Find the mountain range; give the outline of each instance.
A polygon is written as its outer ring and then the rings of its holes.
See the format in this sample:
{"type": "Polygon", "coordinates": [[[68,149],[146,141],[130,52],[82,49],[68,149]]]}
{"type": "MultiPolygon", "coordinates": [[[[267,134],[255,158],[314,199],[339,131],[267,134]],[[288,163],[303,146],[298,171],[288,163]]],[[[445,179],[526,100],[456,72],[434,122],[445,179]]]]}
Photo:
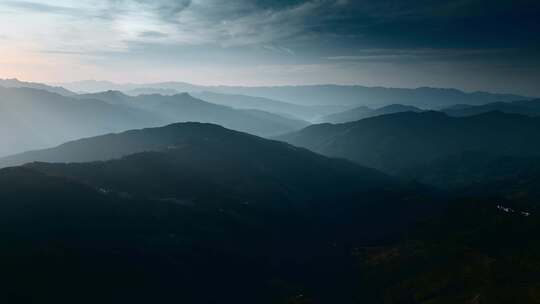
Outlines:
{"type": "Polygon", "coordinates": [[[81,100],[52,93],[43,90],[24,88],[6,88],[0,87],[0,135],[2,142],[0,149],[0,155],[5,155],[35,149],[54,146],[70,140],[145,126],[156,126],[166,123],[160,117],[142,110],[118,105],[114,105],[95,99],[87,99],[81,100]]]}
{"type": "Polygon", "coordinates": [[[199,93],[194,93],[195,97],[214,103],[224,105],[240,109],[257,109],[278,114],[282,116],[311,121],[315,120],[322,116],[347,110],[350,107],[337,105],[315,106],[305,106],[284,102],[274,100],[266,98],[243,95],[235,95],[210,92],[201,92],[199,93]]]}
{"type": "Polygon", "coordinates": [[[161,95],[157,94],[149,95],[129,96],[117,91],[108,91],[92,94],[83,94],[78,96],[78,98],[85,99],[95,99],[104,101],[111,104],[128,106],[144,110],[158,115],[169,123],[189,121],[215,123],[229,128],[263,136],[270,136],[284,133],[291,130],[297,130],[310,124],[298,119],[289,118],[268,112],[257,110],[252,110],[234,109],[230,107],[210,103],[194,97],[189,94],[185,93],[173,95],[161,95]]]}
{"type": "Polygon", "coordinates": [[[178,94],[173,96],[145,95],[134,97],[111,91],[94,94],[65,96],[40,89],[23,88],[8,88],[0,87],[0,135],[4,141],[0,149],[0,156],[36,149],[50,147],[69,141],[81,138],[139,128],[157,126],[183,121],[195,121],[219,123],[228,127],[259,135],[272,136],[299,129],[308,125],[306,122],[256,110],[237,110],[224,106],[212,104],[192,97],[187,94],[178,94]]]}
{"type": "Polygon", "coordinates": [[[76,82],[55,84],[77,92],[96,92],[110,90],[117,90],[126,92],[140,88],[175,90],[179,92],[208,92],[259,97],[305,106],[357,106],[380,107],[393,104],[400,104],[413,106],[425,109],[439,109],[458,104],[480,105],[492,102],[502,102],[532,99],[523,96],[508,94],[496,94],[484,92],[467,93],[456,89],[445,89],[424,87],[415,89],[387,88],[379,87],[368,87],[356,85],[347,86],[339,85],[320,85],[260,87],[212,86],[202,86],[179,82],[154,83],[150,84],[118,84],[101,81],[80,81],[76,82]]]}
{"type": "Polygon", "coordinates": [[[536,156],[540,154],[540,143],[534,139],[540,130],[540,119],[516,114],[508,114],[500,112],[492,112],[466,117],[452,117],[440,112],[406,112],[368,118],[359,121],[341,124],[322,124],[310,126],[302,130],[278,138],[297,146],[304,147],[331,157],[340,157],[354,161],[362,165],[382,170],[396,175],[399,171],[418,166],[443,158],[468,151],[487,152],[497,155],[520,156],[536,156]]]}

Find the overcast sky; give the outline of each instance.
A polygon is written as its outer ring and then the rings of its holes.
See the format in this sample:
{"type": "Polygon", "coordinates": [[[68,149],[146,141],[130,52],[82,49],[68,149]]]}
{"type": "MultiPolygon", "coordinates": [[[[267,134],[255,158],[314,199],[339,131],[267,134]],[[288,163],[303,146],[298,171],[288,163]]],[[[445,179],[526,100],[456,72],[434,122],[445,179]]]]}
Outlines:
{"type": "Polygon", "coordinates": [[[0,78],[16,77],[26,80],[51,82],[93,79],[127,82],[186,81],[201,84],[267,85],[329,83],[400,87],[430,86],[517,93],[540,96],[540,0],[530,0],[312,0],[90,0],[82,1],[53,0],[27,1],[0,0],[0,78]]]}

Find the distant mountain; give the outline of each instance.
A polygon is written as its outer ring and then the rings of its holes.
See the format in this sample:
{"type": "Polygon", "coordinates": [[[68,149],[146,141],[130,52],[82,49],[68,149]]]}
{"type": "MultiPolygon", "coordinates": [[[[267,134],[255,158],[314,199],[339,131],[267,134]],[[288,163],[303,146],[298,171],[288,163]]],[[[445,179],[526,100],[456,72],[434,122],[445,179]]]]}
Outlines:
{"type": "Polygon", "coordinates": [[[174,90],[178,92],[185,92],[198,91],[200,90],[200,86],[179,82],[164,82],[160,83],[138,84],[133,83],[121,84],[115,83],[108,81],[84,80],[85,81],[80,81],[64,83],[57,83],[53,85],[62,86],[79,93],[95,93],[112,90],[113,91],[120,91],[127,93],[134,90],[143,89],[157,89],[174,90]]]}
{"type": "Polygon", "coordinates": [[[364,106],[355,108],[351,110],[325,116],[317,120],[317,122],[322,123],[343,123],[355,121],[371,117],[389,114],[404,112],[419,112],[424,111],[416,107],[397,104],[387,106],[376,109],[372,109],[364,106]]]}
{"type": "Polygon", "coordinates": [[[456,104],[463,104],[480,105],[493,102],[505,102],[532,99],[523,96],[508,94],[496,94],[484,92],[467,93],[456,89],[446,89],[425,87],[413,89],[374,87],[335,85],[276,86],[272,87],[246,87],[224,86],[201,86],[178,82],[157,83],[149,84],[127,84],[123,85],[105,82],[88,81],[90,82],[65,83],[61,85],[74,91],[85,91],[92,92],[108,90],[115,90],[126,91],[138,88],[172,89],[182,92],[200,92],[207,91],[217,93],[254,96],[306,106],[321,105],[340,105],[378,107],[394,104],[410,105],[424,109],[439,109],[456,104]]]}
{"type": "Polygon", "coordinates": [[[163,95],[175,95],[180,93],[182,92],[173,89],[157,88],[135,88],[137,89],[133,89],[125,91],[125,94],[132,96],[145,95],[152,95],[156,94],[163,95]]]}
{"type": "Polygon", "coordinates": [[[540,130],[540,118],[533,118],[521,115],[493,112],[462,118],[455,118],[439,112],[424,112],[420,113],[407,112],[374,117],[354,122],[334,125],[328,124],[313,125],[297,132],[279,138],[300,147],[305,147],[328,156],[345,158],[366,166],[376,168],[391,173],[396,173],[404,169],[421,165],[448,156],[468,151],[488,152],[496,155],[519,156],[531,156],[540,155],[540,142],[535,139],[540,130]]]}
{"type": "Polygon", "coordinates": [[[121,131],[135,128],[157,126],[166,123],[153,113],[138,109],[111,104],[97,100],[80,100],[41,90],[25,88],[6,88],[0,87],[0,138],[1,142],[0,153],[3,156],[28,150],[38,149],[55,146],[64,142],[80,138],[121,131]]]}
{"type": "Polygon", "coordinates": [[[348,107],[339,105],[327,106],[302,106],[290,103],[270,99],[266,98],[243,95],[237,95],[223,94],[211,92],[201,92],[199,93],[194,93],[194,96],[203,100],[218,104],[225,105],[235,108],[242,109],[255,109],[275,113],[284,116],[290,116],[309,121],[311,121],[321,116],[346,110],[348,107]]]}
{"type": "Polygon", "coordinates": [[[524,100],[528,98],[522,96],[507,94],[495,94],[483,92],[467,93],[454,89],[425,88],[409,89],[354,86],[324,85],[317,86],[296,86],[247,88],[225,87],[219,87],[215,90],[220,92],[242,94],[253,96],[258,96],[305,105],[351,105],[375,107],[397,104],[409,105],[425,109],[436,109],[455,104],[471,104],[476,105],[499,101],[505,101],[524,100]]]}
{"type": "Polygon", "coordinates": [[[76,95],[75,93],[65,89],[65,88],[58,86],[51,86],[39,83],[27,82],[20,81],[17,79],[0,79],[0,86],[7,88],[27,88],[43,90],[65,96],[71,96],[76,95]]]}
{"type": "Polygon", "coordinates": [[[449,115],[459,117],[475,115],[488,112],[494,111],[498,111],[506,113],[526,115],[529,116],[540,116],[540,99],[533,100],[526,100],[507,102],[499,102],[476,106],[464,105],[456,105],[442,110],[449,115]]]}
{"type": "Polygon", "coordinates": [[[195,122],[205,122],[219,124],[228,128],[263,136],[272,136],[300,129],[308,125],[308,123],[300,120],[287,118],[267,112],[238,110],[225,106],[213,104],[193,97],[186,93],[178,94],[171,96],[157,95],[159,94],[149,95],[129,96],[117,91],[109,91],[92,94],[86,94],[78,96],[85,99],[91,98],[104,101],[111,104],[118,105],[129,106],[152,112],[160,116],[169,123],[190,121],[195,122]]]}

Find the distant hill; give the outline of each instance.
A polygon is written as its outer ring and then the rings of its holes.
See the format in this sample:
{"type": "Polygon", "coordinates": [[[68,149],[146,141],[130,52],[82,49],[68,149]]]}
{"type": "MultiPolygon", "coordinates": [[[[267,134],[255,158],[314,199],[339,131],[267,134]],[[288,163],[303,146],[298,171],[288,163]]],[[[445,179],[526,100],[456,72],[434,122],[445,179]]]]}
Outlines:
{"type": "Polygon", "coordinates": [[[297,119],[293,119],[266,112],[238,110],[230,107],[210,103],[193,97],[186,93],[167,96],[157,94],[149,95],[129,96],[117,91],[108,91],[92,94],[86,94],[78,96],[85,99],[91,98],[101,100],[111,104],[128,106],[138,108],[155,113],[160,116],[169,123],[190,121],[195,122],[205,122],[219,124],[228,128],[263,136],[272,136],[300,129],[310,124],[297,119]]]}
{"type": "Polygon", "coordinates": [[[7,88],[27,88],[43,90],[65,96],[72,96],[77,94],[68,90],[62,87],[58,86],[51,86],[39,83],[27,82],[20,81],[17,79],[0,79],[0,86],[7,88]]]}
{"type": "Polygon", "coordinates": [[[404,112],[419,112],[424,111],[416,107],[397,104],[392,105],[386,106],[376,109],[372,109],[364,106],[355,108],[351,110],[346,111],[329,115],[323,117],[318,119],[317,122],[322,123],[343,123],[355,121],[371,117],[389,114],[404,112]]]}
{"type": "Polygon", "coordinates": [[[404,169],[428,163],[440,158],[468,151],[488,152],[496,155],[519,156],[529,156],[540,155],[540,142],[535,139],[540,129],[540,118],[533,118],[521,115],[492,112],[474,116],[460,118],[452,117],[440,112],[424,112],[420,113],[407,112],[374,117],[354,122],[334,125],[330,124],[313,125],[297,132],[280,137],[280,139],[301,147],[305,147],[328,156],[341,157],[355,161],[360,164],[392,173],[396,173],[404,169]]]}
{"type": "Polygon", "coordinates": [[[425,87],[413,89],[374,87],[368,87],[356,85],[347,86],[343,85],[315,85],[293,86],[257,87],[211,86],[201,86],[178,82],[157,83],[149,84],[116,84],[107,82],[85,81],[87,82],[67,83],[60,84],[63,86],[74,91],[85,91],[92,92],[108,90],[114,90],[127,91],[139,88],[172,89],[182,92],[201,92],[205,91],[217,93],[259,97],[306,106],[337,105],[379,107],[394,104],[410,105],[424,109],[440,109],[456,104],[480,105],[493,102],[505,102],[532,99],[523,96],[508,94],[498,94],[483,92],[477,92],[469,93],[454,89],[431,88],[425,87]]]}
{"type": "Polygon", "coordinates": [[[498,111],[506,113],[514,114],[518,114],[530,116],[540,116],[540,99],[533,100],[524,100],[508,102],[499,102],[476,106],[464,105],[456,105],[442,110],[449,115],[459,117],[475,115],[488,112],[494,111],[498,111]]]}
{"type": "Polygon", "coordinates": [[[244,95],[239,95],[223,94],[211,92],[201,92],[193,94],[198,98],[214,103],[228,106],[240,109],[256,109],[274,113],[284,116],[291,116],[310,121],[327,114],[340,112],[345,110],[349,107],[339,105],[327,106],[303,106],[261,97],[256,97],[244,95]]]}
{"type": "Polygon", "coordinates": [[[180,82],[164,82],[160,83],[138,84],[133,83],[119,84],[108,81],[86,80],[80,81],[62,83],[55,83],[54,85],[62,86],[79,93],[96,93],[110,90],[119,91],[126,93],[133,90],[146,89],[158,89],[173,90],[179,92],[184,92],[199,91],[199,86],[180,82]]]}
{"type": "Polygon", "coordinates": [[[55,146],[64,142],[80,138],[121,131],[135,128],[156,126],[166,124],[161,118],[154,114],[143,110],[111,104],[97,100],[80,100],[41,90],[26,88],[6,88],[0,87],[0,139],[2,143],[0,147],[0,155],[3,156],[24,151],[55,146]]]}
{"type": "Polygon", "coordinates": [[[175,95],[180,93],[182,92],[173,89],[157,88],[138,88],[134,89],[125,91],[125,94],[132,96],[145,95],[151,95],[155,94],[166,95],[175,95]]]}

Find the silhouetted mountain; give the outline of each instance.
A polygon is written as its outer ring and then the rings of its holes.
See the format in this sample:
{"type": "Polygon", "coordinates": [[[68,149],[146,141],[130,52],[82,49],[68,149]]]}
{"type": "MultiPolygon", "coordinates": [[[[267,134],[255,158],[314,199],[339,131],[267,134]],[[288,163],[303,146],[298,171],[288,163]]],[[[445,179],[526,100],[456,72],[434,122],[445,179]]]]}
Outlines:
{"type": "Polygon", "coordinates": [[[214,103],[228,106],[240,109],[256,109],[274,113],[284,116],[290,116],[299,118],[305,120],[312,121],[320,116],[343,111],[349,107],[339,105],[325,106],[302,106],[290,103],[283,102],[266,98],[241,95],[233,95],[210,92],[201,92],[193,94],[198,98],[214,103]]]}
{"type": "Polygon", "coordinates": [[[412,106],[408,106],[397,104],[387,106],[376,109],[372,109],[363,106],[350,110],[325,116],[317,120],[317,122],[324,123],[343,123],[355,121],[371,117],[389,114],[404,112],[421,112],[422,110],[418,108],[412,106]]]}
{"type": "Polygon", "coordinates": [[[469,117],[457,118],[438,112],[425,112],[419,113],[407,112],[369,118],[355,122],[335,125],[325,124],[311,126],[296,132],[279,138],[297,146],[305,147],[328,156],[345,158],[366,166],[392,173],[431,162],[444,157],[468,151],[488,152],[497,155],[520,156],[540,155],[540,142],[535,139],[540,129],[540,119],[520,115],[492,112],[469,117]]]}
{"type": "Polygon", "coordinates": [[[518,114],[530,116],[540,116],[540,100],[537,99],[533,100],[516,101],[508,102],[501,102],[491,103],[484,105],[476,106],[472,106],[456,105],[443,110],[446,113],[451,116],[461,117],[466,116],[470,116],[484,113],[494,111],[498,111],[506,113],[514,114],[518,114]]]}
{"type": "Polygon", "coordinates": [[[344,105],[378,107],[394,104],[409,105],[425,109],[438,109],[456,104],[464,104],[479,105],[494,102],[501,102],[530,99],[526,97],[509,94],[496,94],[484,92],[467,93],[456,89],[422,88],[410,89],[356,86],[329,85],[295,86],[258,87],[199,86],[183,83],[170,82],[166,83],[142,84],[127,84],[123,85],[111,83],[90,81],[91,82],[65,83],[61,85],[75,91],[87,91],[92,92],[108,90],[117,90],[126,91],[139,88],[173,89],[182,92],[200,92],[207,91],[217,93],[256,96],[301,105],[344,105]]]}
{"type": "Polygon", "coordinates": [[[109,161],[72,164],[31,163],[25,166],[0,170],[0,234],[3,238],[1,256],[2,274],[11,278],[3,286],[3,296],[45,300],[70,301],[118,300],[139,303],[162,299],[191,303],[209,303],[219,301],[242,303],[280,303],[297,297],[300,292],[321,302],[348,301],[355,290],[351,284],[354,270],[350,254],[351,246],[362,246],[397,238],[411,222],[438,208],[430,202],[425,188],[404,184],[374,170],[361,167],[347,161],[327,158],[304,149],[207,124],[183,123],[161,128],[130,132],[114,137],[101,137],[102,143],[87,141],[87,147],[99,153],[97,148],[136,142],[159,146],[173,138],[173,144],[160,151],[144,152],[109,161]]]}
{"type": "Polygon", "coordinates": [[[70,140],[113,132],[117,132],[135,128],[155,126],[166,123],[157,116],[144,110],[109,104],[98,100],[79,100],[41,90],[25,88],[0,88],[0,137],[2,141],[0,148],[0,155],[12,154],[27,150],[51,147],[70,140]]]}
{"type": "Polygon", "coordinates": [[[129,155],[147,151],[164,151],[192,138],[200,137],[205,138],[210,136],[214,136],[213,132],[216,127],[212,127],[193,123],[180,123],[163,127],[138,130],[132,130],[117,134],[111,134],[78,140],[66,143],[54,148],[49,149],[25,152],[20,154],[6,157],[0,159],[0,167],[14,166],[36,161],[43,162],[84,162],[108,160],[114,159],[129,155]]]}
{"type": "Polygon", "coordinates": [[[118,91],[108,91],[99,93],[80,95],[81,98],[92,98],[104,101],[113,104],[127,105],[149,111],[159,115],[166,121],[170,123],[188,121],[214,123],[233,129],[263,136],[269,136],[281,134],[303,128],[309,124],[299,120],[284,117],[270,113],[263,113],[259,111],[254,111],[236,110],[229,107],[213,104],[193,97],[186,93],[170,96],[156,95],[140,95],[135,97],[126,95],[118,91]]]}
{"type": "Polygon", "coordinates": [[[34,89],[43,90],[65,96],[72,96],[76,94],[62,87],[56,86],[50,86],[43,84],[39,83],[27,82],[20,81],[17,79],[0,79],[0,86],[7,88],[29,88],[34,89]]]}

